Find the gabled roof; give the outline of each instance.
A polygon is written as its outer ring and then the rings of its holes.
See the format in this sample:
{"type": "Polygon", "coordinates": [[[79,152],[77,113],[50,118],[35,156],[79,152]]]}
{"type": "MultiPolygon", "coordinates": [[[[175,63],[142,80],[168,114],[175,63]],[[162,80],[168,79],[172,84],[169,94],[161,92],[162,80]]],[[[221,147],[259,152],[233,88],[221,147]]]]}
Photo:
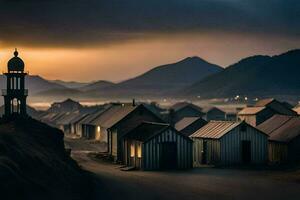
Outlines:
{"type": "Polygon", "coordinates": [[[200,112],[202,112],[202,108],[199,107],[191,103],[185,102],[181,102],[177,103],[170,107],[170,109],[174,110],[176,112],[186,107],[190,107],[200,112]]]}
{"type": "Polygon", "coordinates": [[[175,124],[175,129],[179,131],[183,130],[184,129],[192,124],[198,120],[204,121],[202,122],[204,123],[208,123],[205,120],[199,117],[186,117],[182,119],[175,124]]]}
{"type": "Polygon", "coordinates": [[[79,121],[83,119],[90,114],[86,113],[81,114],[83,113],[81,113],[75,117],[71,120],[70,119],[70,124],[74,124],[79,122],[79,121]]]}
{"type": "Polygon", "coordinates": [[[268,99],[263,99],[258,101],[255,105],[255,107],[262,107],[266,106],[274,101],[277,101],[273,98],[266,98],[268,99]]]}
{"type": "Polygon", "coordinates": [[[300,117],[295,116],[275,115],[274,116],[264,122],[258,126],[256,127],[260,130],[264,132],[270,136],[269,139],[270,140],[281,142],[289,142],[295,138],[300,135],[300,117]]]}
{"type": "Polygon", "coordinates": [[[149,122],[143,122],[140,124],[135,128],[128,132],[125,136],[125,138],[137,140],[143,142],[144,142],[150,139],[157,134],[158,134],[170,127],[168,124],[159,123],[149,122]]]}
{"type": "Polygon", "coordinates": [[[266,109],[266,107],[245,107],[245,108],[241,110],[238,114],[239,115],[254,115],[266,109]]]}
{"type": "Polygon", "coordinates": [[[129,105],[124,105],[112,106],[112,107],[108,109],[96,118],[90,122],[90,124],[95,125],[99,125],[106,128],[110,128],[126,116],[134,110],[141,106],[142,105],[136,106],[132,106],[131,104],[129,105]]]}
{"type": "Polygon", "coordinates": [[[216,107],[206,107],[202,109],[202,112],[206,113],[212,111],[213,110],[217,110],[221,112],[226,113],[224,111],[216,107]]]}
{"type": "Polygon", "coordinates": [[[55,103],[60,104],[80,104],[80,103],[69,98],[61,102],[55,102],[54,105],[55,103]]]}
{"type": "Polygon", "coordinates": [[[283,102],[283,103],[272,98],[273,99],[265,99],[258,101],[255,105],[255,107],[266,107],[271,109],[275,111],[276,113],[286,115],[291,115],[295,116],[298,114],[295,111],[290,108],[292,106],[287,104],[289,103],[283,102]],[[272,106],[271,103],[275,103],[276,106],[272,106]]]}
{"type": "Polygon", "coordinates": [[[284,101],[286,102],[282,102],[280,103],[288,109],[293,109],[294,106],[288,102],[284,101]]]}
{"type": "Polygon", "coordinates": [[[108,109],[99,109],[101,110],[96,110],[96,111],[88,115],[83,119],[79,122],[82,124],[89,124],[96,118],[106,111],[108,109]]]}
{"type": "Polygon", "coordinates": [[[44,115],[43,115],[40,120],[43,121],[50,121],[56,116],[60,114],[58,113],[48,113],[44,115]]]}
{"type": "Polygon", "coordinates": [[[82,117],[82,114],[78,113],[80,112],[78,111],[74,112],[71,112],[67,113],[56,122],[58,124],[64,125],[71,124],[71,121],[78,118],[78,117],[82,117]]]}
{"type": "Polygon", "coordinates": [[[195,138],[205,138],[218,139],[242,123],[244,122],[221,121],[210,121],[209,123],[201,128],[190,136],[190,137],[195,138]]]}

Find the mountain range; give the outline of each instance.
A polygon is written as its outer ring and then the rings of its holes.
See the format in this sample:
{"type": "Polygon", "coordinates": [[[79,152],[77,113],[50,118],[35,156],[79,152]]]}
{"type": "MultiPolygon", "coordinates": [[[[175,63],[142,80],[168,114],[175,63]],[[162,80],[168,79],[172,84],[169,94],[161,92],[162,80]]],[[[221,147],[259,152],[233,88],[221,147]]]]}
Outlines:
{"type": "MultiPolygon", "coordinates": [[[[119,83],[114,83],[102,80],[90,83],[70,82],[62,81],[58,80],[52,81],[47,80],[39,76],[27,76],[26,81],[26,87],[29,89],[30,95],[39,97],[48,96],[75,97],[79,96],[84,97],[132,97],[159,97],[163,96],[176,97],[193,97],[200,96],[204,98],[213,98],[232,97],[236,95],[243,95],[260,97],[274,95],[300,95],[300,81],[299,77],[300,71],[300,50],[292,50],[279,55],[273,56],[258,55],[245,58],[236,63],[224,68],[210,63],[198,57],[189,57],[178,62],[161,66],[155,67],[141,75],[119,83]]],[[[0,81],[2,88],[6,88],[5,77],[1,74],[0,81]]]]}
{"type": "Polygon", "coordinates": [[[198,82],[184,89],[179,93],[184,96],[194,96],[199,95],[206,98],[219,97],[231,97],[237,95],[259,96],[284,95],[300,95],[300,81],[299,77],[300,71],[300,50],[293,50],[282,54],[270,57],[271,56],[263,56],[259,55],[246,58],[228,67],[221,72],[210,76],[198,81],[198,82]]]}
{"type": "MultiPolygon", "coordinates": [[[[55,88],[38,92],[37,96],[61,96],[70,94],[71,95],[77,95],[79,92],[81,96],[92,97],[99,97],[103,96],[107,97],[118,96],[116,97],[156,96],[161,95],[184,88],[209,75],[223,71],[222,67],[209,63],[198,57],[189,57],[187,58],[175,63],[155,67],[147,72],[134,78],[118,83],[114,83],[102,80],[88,84],[78,88],[70,87],[64,82],[63,87],[65,88],[55,88]]],[[[59,82],[55,80],[54,84],[59,84],[59,82]]]]}
{"type": "Polygon", "coordinates": [[[189,57],[185,59],[175,63],[159,66],[152,69],[141,75],[131,79],[106,87],[104,91],[98,93],[113,96],[155,96],[165,95],[171,92],[173,92],[188,86],[205,77],[219,72],[223,70],[221,67],[210,63],[198,57],[189,57]]]}

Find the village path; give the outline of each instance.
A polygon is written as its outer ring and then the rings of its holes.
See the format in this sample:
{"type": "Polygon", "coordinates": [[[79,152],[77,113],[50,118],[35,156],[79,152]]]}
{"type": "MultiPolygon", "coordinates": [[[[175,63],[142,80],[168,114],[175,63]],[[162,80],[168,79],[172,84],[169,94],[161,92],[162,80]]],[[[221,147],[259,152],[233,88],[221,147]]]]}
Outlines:
{"type": "Polygon", "coordinates": [[[95,187],[94,199],[103,199],[107,200],[120,199],[124,200],[129,199],[133,200],[137,199],[141,200],[178,199],[186,200],[190,199],[209,200],[220,199],[224,200],[231,199],[255,200],[260,199],[265,200],[269,199],[276,200],[298,200],[300,195],[300,184],[299,179],[295,179],[294,173],[292,178],[288,175],[277,172],[248,170],[226,169],[203,168],[186,171],[160,172],[126,171],[128,172],[120,171],[119,166],[104,161],[92,159],[88,154],[86,150],[82,151],[75,149],[72,153],[73,158],[77,161],[82,168],[92,173],[94,177],[95,187]]]}

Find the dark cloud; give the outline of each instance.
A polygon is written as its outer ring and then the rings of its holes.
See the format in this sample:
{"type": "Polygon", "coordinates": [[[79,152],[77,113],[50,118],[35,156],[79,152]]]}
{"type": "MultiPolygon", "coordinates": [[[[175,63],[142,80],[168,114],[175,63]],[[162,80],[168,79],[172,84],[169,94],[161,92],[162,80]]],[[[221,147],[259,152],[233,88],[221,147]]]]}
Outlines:
{"type": "Polygon", "coordinates": [[[177,32],[194,32],[209,31],[232,32],[272,35],[280,35],[286,37],[295,37],[300,35],[300,1],[296,0],[179,0],[0,0],[0,41],[5,45],[24,45],[55,46],[59,45],[70,46],[93,45],[105,44],[113,42],[120,42],[125,40],[146,37],[152,34],[163,33],[171,34],[177,32]]]}

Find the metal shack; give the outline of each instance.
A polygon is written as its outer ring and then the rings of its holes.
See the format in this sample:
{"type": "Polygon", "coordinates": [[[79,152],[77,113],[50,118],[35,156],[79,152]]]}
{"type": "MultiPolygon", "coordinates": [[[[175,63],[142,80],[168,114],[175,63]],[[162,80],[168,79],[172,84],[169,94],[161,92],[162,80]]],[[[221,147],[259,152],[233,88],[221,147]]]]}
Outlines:
{"type": "Polygon", "coordinates": [[[202,108],[202,112],[206,113],[205,114],[203,117],[206,121],[217,120],[223,120],[223,122],[226,118],[226,113],[222,110],[216,107],[207,107],[203,109],[202,108]]]}
{"type": "Polygon", "coordinates": [[[188,137],[183,135],[167,124],[148,122],[143,122],[124,136],[124,146],[125,164],[139,169],[146,170],[171,169],[187,169],[192,167],[192,140],[188,137]]]}
{"type": "Polygon", "coordinates": [[[193,149],[193,162],[194,166],[197,166],[205,164],[222,165],[254,164],[263,164],[267,162],[268,158],[268,135],[253,127],[245,122],[217,121],[211,121],[206,125],[190,136],[194,140],[193,149]]]}
{"type": "Polygon", "coordinates": [[[273,164],[280,164],[288,161],[291,162],[300,161],[300,117],[294,116],[278,115],[274,115],[273,117],[256,127],[269,135],[269,162],[273,164]]]}
{"type": "Polygon", "coordinates": [[[206,121],[200,117],[186,117],[182,119],[175,124],[175,129],[186,136],[189,136],[202,127],[207,124],[207,121],[206,121]]]}

